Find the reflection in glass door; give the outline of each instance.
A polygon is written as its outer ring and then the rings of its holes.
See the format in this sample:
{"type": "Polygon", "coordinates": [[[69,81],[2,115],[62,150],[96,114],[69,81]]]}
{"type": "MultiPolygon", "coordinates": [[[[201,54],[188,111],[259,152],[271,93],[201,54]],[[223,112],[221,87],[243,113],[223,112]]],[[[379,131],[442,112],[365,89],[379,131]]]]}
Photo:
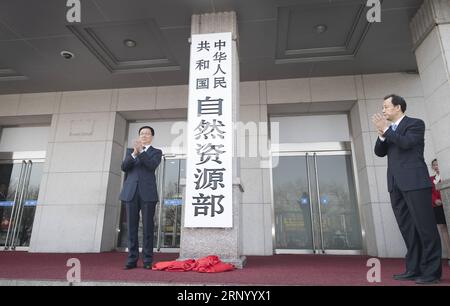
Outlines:
{"type": "Polygon", "coordinates": [[[12,156],[12,153],[0,153],[0,160],[0,245],[3,250],[14,250],[29,247],[37,201],[39,192],[39,187],[42,175],[44,159],[28,159],[24,160],[10,159],[3,159],[7,155],[12,156]]]}
{"type": "Polygon", "coordinates": [[[275,218],[275,248],[278,253],[294,252],[319,253],[349,253],[362,250],[362,241],[354,180],[352,168],[351,153],[347,151],[340,151],[312,152],[293,152],[276,154],[273,171],[273,191],[275,218]]]}
{"type": "Polygon", "coordinates": [[[310,194],[307,174],[306,159],[304,156],[279,156],[277,166],[273,168],[273,191],[275,215],[275,249],[313,249],[313,233],[311,221],[311,217],[310,194]]]}
{"type": "MultiPolygon", "coordinates": [[[[158,191],[160,198],[155,211],[154,244],[154,248],[159,251],[161,249],[178,249],[180,244],[181,221],[182,205],[182,196],[181,192],[180,179],[185,177],[185,159],[180,156],[169,156],[165,155],[162,160],[156,172],[156,176],[158,180],[158,191]]],[[[127,232],[126,211],[124,205],[122,205],[119,240],[118,247],[123,248],[127,248],[127,232]]],[[[142,222],[140,222],[139,229],[139,241],[142,242],[142,222]]]]}
{"type": "Polygon", "coordinates": [[[181,223],[182,203],[182,196],[180,183],[180,179],[185,177],[185,159],[182,159],[173,157],[171,158],[164,158],[163,169],[161,180],[161,186],[160,190],[161,196],[161,200],[156,211],[157,221],[155,224],[156,243],[157,249],[166,248],[179,248],[180,242],[181,223]]]}

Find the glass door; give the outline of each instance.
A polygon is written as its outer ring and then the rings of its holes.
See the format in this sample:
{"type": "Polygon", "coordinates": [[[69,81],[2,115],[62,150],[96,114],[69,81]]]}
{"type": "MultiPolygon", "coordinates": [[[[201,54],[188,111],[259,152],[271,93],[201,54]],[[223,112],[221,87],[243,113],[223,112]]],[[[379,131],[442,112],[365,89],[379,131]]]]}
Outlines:
{"type": "MultiPolygon", "coordinates": [[[[154,221],[154,249],[157,251],[169,251],[171,249],[179,250],[180,241],[182,204],[182,196],[181,192],[180,179],[185,177],[185,158],[180,155],[164,155],[159,167],[156,171],[156,175],[158,182],[158,192],[160,199],[156,207],[154,221]]],[[[127,233],[126,210],[123,204],[122,206],[118,246],[117,247],[127,249],[127,233]]],[[[138,234],[140,243],[142,243],[142,222],[140,222],[138,234]]]]}
{"type": "Polygon", "coordinates": [[[314,152],[310,158],[314,167],[314,171],[311,176],[316,181],[311,184],[317,189],[312,193],[317,198],[315,207],[316,209],[314,214],[315,220],[318,220],[318,228],[320,240],[316,247],[321,253],[335,253],[338,251],[362,250],[362,235],[359,216],[354,178],[352,168],[351,156],[349,152],[331,153],[318,153],[314,152]]]}
{"type": "Polygon", "coordinates": [[[275,216],[275,249],[289,249],[294,250],[298,249],[305,250],[313,250],[314,232],[311,221],[312,211],[310,195],[310,187],[306,161],[306,156],[277,156],[278,162],[277,166],[273,168],[273,192],[275,216]]]}
{"type": "Polygon", "coordinates": [[[0,245],[2,250],[8,250],[25,249],[29,246],[33,225],[39,191],[39,187],[42,176],[44,159],[12,159],[13,153],[0,153],[0,245]],[[8,160],[4,157],[8,155],[8,160]]]}
{"type": "Polygon", "coordinates": [[[272,172],[275,221],[275,247],[277,253],[349,254],[358,253],[362,250],[362,239],[354,178],[350,151],[311,151],[307,152],[286,152],[275,155],[276,162],[272,172]]]}

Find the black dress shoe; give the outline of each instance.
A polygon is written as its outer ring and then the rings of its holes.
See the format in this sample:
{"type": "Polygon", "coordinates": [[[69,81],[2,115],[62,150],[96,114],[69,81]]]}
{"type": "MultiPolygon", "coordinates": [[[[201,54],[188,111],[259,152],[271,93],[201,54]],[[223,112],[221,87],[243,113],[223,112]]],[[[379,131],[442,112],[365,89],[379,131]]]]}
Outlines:
{"type": "Polygon", "coordinates": [[[144,263],[143,268],[148,270],[152,269],[152,263],[144,263]]]}
{"type": "Polygon", "coordinates": [[[125,265],[124,270],[128,270],[133,269],[137,267],[137,264],[135,263],[129,263],[125,265]]]}
{"type": "Polygon", "coordinates": [[[439,278],[431,277],[420,277],[416,279],[416,284],[421,284],[425,285],[432,284],[436,284],[440,282],[440,280],[439,278]]]}
{"type": "Polygon", "coordinates": [[[415,280],[420,277],[420,275],[416,273],[408,271],[406,272],[401,274],[397,274],[393,275],[393,278],[396,280],[415,280]]]}

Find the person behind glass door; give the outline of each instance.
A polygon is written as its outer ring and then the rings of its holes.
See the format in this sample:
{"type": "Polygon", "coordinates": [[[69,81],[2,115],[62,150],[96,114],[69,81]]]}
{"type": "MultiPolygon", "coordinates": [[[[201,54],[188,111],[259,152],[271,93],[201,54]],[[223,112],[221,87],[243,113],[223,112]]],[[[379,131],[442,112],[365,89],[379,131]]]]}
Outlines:
{"type": "Polygon", "coordinates": [[[126,206],[128,234],[128,257],[125,269],[132,269],[137,267],[137,262],[139,258],[139,247],[138,234],[140,211],[142,215],[143,231],[143,267],[151,270],[153,258],[153,244],[154,218],[155,208],[158,201],[158,196],[155,173],[156,168],[159,166],[162,156],[162,151],[151,146],[151,143],[155,134],[154,129],[148,126],[144,126],[139,129],[139,139],[134,141],[134,148],[128,149],[124,160],[121,166],[122,171],[125,172],[125,179],[120,196],[120,200],[124,202],[126,206]]]}
{"type": "Polygon", "coordinates": [[[432,206],[435,214],[437,226],[445,245],[447,253],[447,261],[450,266],[450,239],[444,212],[442,199],[440,191],[436,188],[436,184],[442,181],[441,180],[439,168],[438,163],[436,158],[432,162],[432,168],[436,175],[430,177],[432,183],[432,206]]]}
{"type": "Polygon", "coordinates": [[[430,284],[439,282],[442,274],[441,254],[442,250],[438,231],[436,226],[436,222],[430,202],[432,197],[431,190],[432,185],[429,178],[428,168],[424,160],[424,141],[425,125],[422,120],[405,116],[406,106],[405,100],[397,95],[389,95],[384,98],[382,114],[374,114],[371,119],[378,133],[374,150],[376,155],[380,157],[387,156],[388,161],[387,174],[387,183],[394,214],[407,248],[406,261],[406,271],[401,274],[394,275],[395,280],[415,280],[417,284],[430,284]]]}

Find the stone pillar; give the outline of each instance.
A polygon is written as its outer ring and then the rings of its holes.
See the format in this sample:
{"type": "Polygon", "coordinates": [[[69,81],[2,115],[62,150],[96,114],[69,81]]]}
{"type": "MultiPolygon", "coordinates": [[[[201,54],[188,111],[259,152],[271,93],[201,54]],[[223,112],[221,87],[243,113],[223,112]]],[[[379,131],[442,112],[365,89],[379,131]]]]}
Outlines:
{"type": "Polygon", "coordinates": [[[121,183],[121,175],[120,166],[124,150],[123,146],[126,129],[126,121],[116,112],[117,90],[99,90],[100,91],[64,92],[61,96],[61,100],[52,118],[46,162],[40,188],[38,203],[30,245],[30,252],[54,252],[83,253],[109,251],[115,248],[116,225],[120,211],[120,203],[118,199],[121,183]]]}
{"type": "MultiPolygon", "coordinates": [[[[239,177],[239,162],[236,154],[234,154],[233,161],[233,228],[188,228],[184,227],[184,220],[185,204],[183,208],[180,249],[180,259],[194,258],[200,258],[209,255],[217,255],[224,261],[234,264],[237,268],[242,268],[245,263],[245,258],[242,254],[242,225],[241,206],[243,189],[239,177]]],[[[235,12],[225,12],[221,13],[217,13],[198,15],[192,15],[191,34],[200,34],[230,32],[232,33],[233,43],[232,47],[233,57],[232,67],[234,78],[232,81],[233,89],[232,97],[233,109],[233,121],[237,123],[239,115],[239,67],[237,29],[237,22],[235,12]]],[[[237,152],[237,143],[238,135],[233,135],[233,139],[235,152],[237,152]]]]}
{"type": "Polygon", "coordinates": [[[450,224],[450,2],[447,0],[425,0],[422,6],[413,18],[410,26],[411,28],[415,52],[425,96],[427,113],[430,124],[431,133],[433,138],[434,150],[436,157],[438,160],[443,181],[440,187],[446,205],[444,205],[447,223],[450,224]]]}

